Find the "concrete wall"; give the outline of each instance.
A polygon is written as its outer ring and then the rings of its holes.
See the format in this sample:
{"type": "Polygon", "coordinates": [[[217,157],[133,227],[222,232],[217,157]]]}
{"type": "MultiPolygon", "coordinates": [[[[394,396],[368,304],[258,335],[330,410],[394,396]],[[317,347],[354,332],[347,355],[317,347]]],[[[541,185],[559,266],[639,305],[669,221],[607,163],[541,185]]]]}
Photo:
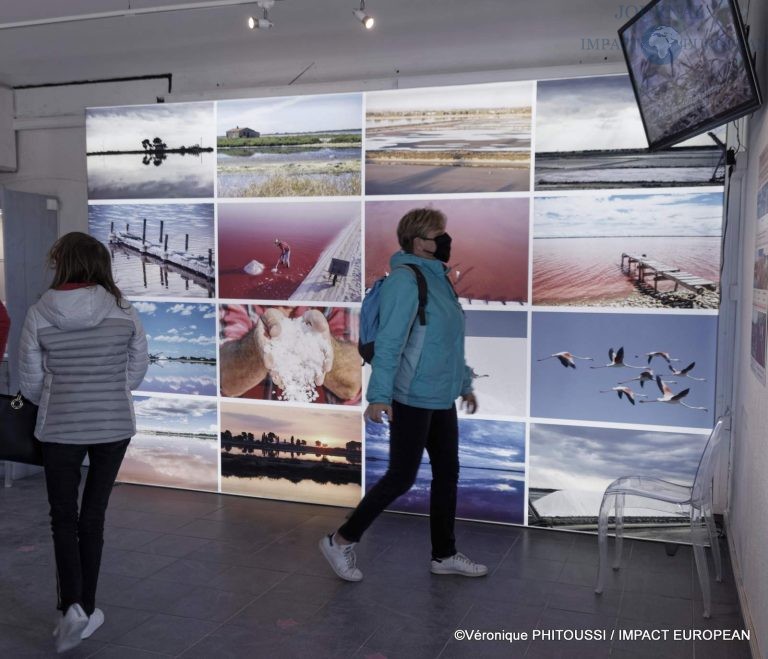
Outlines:
{"type": "MultiPolygon", "coordinates": [[[[768,148],[768,113],[765,106],[746,123],[747,135],[741,135],[746,151],[739,154],[733,184],[740,182],[740,187],[731,198],[732,202],[741,199],[739,217],[740,227],[738,310],[736,354],[733,364],[734,389],[730,497],[727,519],[733,560],[745,615],[749,617],[753,633],[753,647],[758,657],[768,656],[768,521],[768,449],[767,435],[768,421],[768,388],[760,383],[750,369],[750,346],[752,311],[753,256],[755,247],[756,211],[756,195],[758,187],[758,159],[762,150],[768,148]]],[[[750,11],[751,37],[757,51],[757,66],[764,98],[768,90],[768,3],[752,1],[750,11]]]]}

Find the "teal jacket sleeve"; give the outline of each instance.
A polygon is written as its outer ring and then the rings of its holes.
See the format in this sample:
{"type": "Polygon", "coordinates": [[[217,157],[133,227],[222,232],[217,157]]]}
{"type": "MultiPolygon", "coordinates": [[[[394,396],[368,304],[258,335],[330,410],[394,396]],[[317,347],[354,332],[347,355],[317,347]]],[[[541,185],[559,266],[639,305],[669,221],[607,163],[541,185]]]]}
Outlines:
{"type": "Polygon", "coordinates": [[[418,288],[414,274],[408,268],[395,268],[382,285],[380,296],[379,317],[379,327],[376,335],[372,371],[368,386],[366,399],[370,403],[392,404],[394,383],[400,364],[401,358],[409,337],[411,328],[418,311],[418,288]]]}
{"type": "Polygon", "coordinates": [[[461,391],[461,395],[464,396],[473,392],[472,372],[471,368],[465,364],[464,369],[464,374],[462,382],[461,391]]]}

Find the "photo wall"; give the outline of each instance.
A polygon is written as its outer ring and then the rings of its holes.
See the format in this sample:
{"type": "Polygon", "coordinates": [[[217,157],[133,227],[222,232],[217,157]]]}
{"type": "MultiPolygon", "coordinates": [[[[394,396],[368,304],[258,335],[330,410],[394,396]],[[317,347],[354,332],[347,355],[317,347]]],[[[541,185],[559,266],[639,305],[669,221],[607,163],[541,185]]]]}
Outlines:
{"type": "MultiPolygon", "coordinates": [[[[628,76],[597,77],[345,94],[89,109],[86,121],[90,232],[110,249],[116,281],[140,313],[149,339],[150,369],[135,395],[138,429],[119,477],[122,481],[353,507],[387,468],[388,427],[363,421],[366,375],[357,352],[360,306],[366,287],[389,272],[399,218],[411,208],[429,206],[445,212],[454,247],[448,273],[465,311],[467,361],[473,371],[478,413],[459,418],[461,467],[458,516],[488,522],[595,530],[601,493],[611,480],[636,471],[689,485],[713,418],[724,169],[718,144],[706,135],[664,151],[649,153],[628,76]]],[[[430,469],[425,455],[415,488],[392,504],[395,511],[428,512],[430,469]]],[[[627,534],[650,536],[672,524],[669,514],[628,509],[627,534]]]]}

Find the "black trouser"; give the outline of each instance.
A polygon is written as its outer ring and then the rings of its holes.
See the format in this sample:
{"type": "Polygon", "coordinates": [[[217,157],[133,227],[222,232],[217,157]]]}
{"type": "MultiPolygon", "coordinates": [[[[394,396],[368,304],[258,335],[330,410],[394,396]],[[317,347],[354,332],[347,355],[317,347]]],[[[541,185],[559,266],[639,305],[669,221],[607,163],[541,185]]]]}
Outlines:
{"type": "Polygon", "coordinates": [[[65,611],[74,603],[80,604],[87,615],[91,616],[95,607],[95,597],[102,553],[105,513],[112,489],[130,439],[115,442],[81,445],[43,442],[42,447],[57,571],[58,609],[65,611]],[[78,490],[81,478],[81,466],[87,453],[90,463],[78,515],[78,490]]]}
{"type": "Polygon", "coordinates": [[[445,558],[456,553],[454,530],[458,478],[459,474],[457,415],[455,405],[446,410],[433,410],[414,407],[393,402],[393,417],[390,424],[390,448],[389,465],[386,473],[368,492],[339,531],[342,537],[353,542],[359,541],[365,531],[387,506],[410,489],[416,478],[425,447],[430,459],[432,474],[430,501],[430,525],[433,558],[445,558]]]}

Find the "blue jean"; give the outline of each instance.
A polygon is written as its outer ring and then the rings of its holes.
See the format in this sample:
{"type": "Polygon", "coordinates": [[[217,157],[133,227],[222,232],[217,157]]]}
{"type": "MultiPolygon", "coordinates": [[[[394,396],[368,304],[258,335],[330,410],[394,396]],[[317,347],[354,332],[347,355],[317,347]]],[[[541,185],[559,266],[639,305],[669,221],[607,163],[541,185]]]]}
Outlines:
{"type": "Polygon", "coordinates": [[[425,447],[429,455],[432,472],[430,495],[430,527],[433,558],[445,558],[456,553],[454,532],[459,471],[457,414],[455,405],[446,410],[436,410],[413,407],[393,401],[393,417],[390,423],[390,448],[389,465],[386,473],[368,492],[339,531],[342,537],[353,542],[358,542],[364,532],[387,506],[410,489],[415,481],[425,447]]]}
{"type": "Polygon", "coordinates": [[[93,614],[102,553],[105,513],[113,486],[130,439],[114,442],[82,445],[42,442],[43,456],[57,571],[58,609],[65,612],[72,604],[80,604],[87,615],[93,614]],[[90,463],[83,492],[81,505],[78,512],[78,490],[81,478],[81,466],[87,453],[90,463]]]}

